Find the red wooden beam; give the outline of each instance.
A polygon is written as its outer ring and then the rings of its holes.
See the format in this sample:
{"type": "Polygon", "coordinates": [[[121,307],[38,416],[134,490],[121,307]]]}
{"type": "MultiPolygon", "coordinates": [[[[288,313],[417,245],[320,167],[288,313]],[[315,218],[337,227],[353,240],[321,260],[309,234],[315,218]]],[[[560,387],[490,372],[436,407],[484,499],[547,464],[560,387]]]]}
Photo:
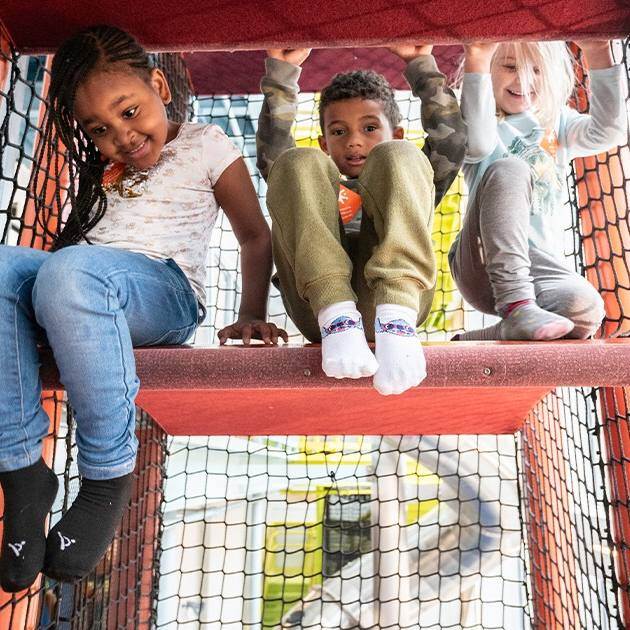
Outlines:
{"type": "MultiPolygon", "coordinates": [[[[146,348],[136,350],[137,368],[142,388],[137,401],[167,432],[174,435],[265,434],[415,434],[514,433],[535,403],[553,388],[560,386],[622,385],[630,383],[630,340],[565,341],[546,343],[500,342],[453,342],[424,344],[429,374],[422,385],[400,396],[384,397],[373,391],[371,379],[345,380],[328,379],[321,371],[319,346],[194,348],[176,347],[146,348]]],[[[50,357],[45,357],[41,373],[44,386],[49,389],[61,387],[50,357]]]]}

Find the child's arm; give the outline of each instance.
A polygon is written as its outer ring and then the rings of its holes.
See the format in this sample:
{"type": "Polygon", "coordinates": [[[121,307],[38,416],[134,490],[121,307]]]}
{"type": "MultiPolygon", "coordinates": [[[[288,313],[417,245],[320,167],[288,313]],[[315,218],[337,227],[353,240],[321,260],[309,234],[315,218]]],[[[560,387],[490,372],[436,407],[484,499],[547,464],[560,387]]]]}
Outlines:
{"type": "Polygon", "coordinates": [[[264,218],[249,174],[243,158],[238,158],[224,170],[214,187],[214,194],[229,220],[240,246],[241,251],[242,295],[238,318],[235,323],[222,329],[218,334],[221,346],[229,339],[242,339],[247,346],[252,338],[262,339],[266,344],[276,344],[281,336],[287,343],[288,337],[285,331],[277,328],[275,324],[266,322],[266,308],[272,265],[271,240],[269,228],[264,218]]]}
{"type": "Polygon", "coordinates": [[[464,46],[464,74],[462,83],[461,110],[468,129],[468,143],[466,155],[466,161],[472,163],[481,161],[495,149],[497,141],[497,130],[496,105],[493,92],[490,68],[492,58],[499,43],[472,43],[464,46]]]}
{"type": "Polygon", "coordinates": [[[291,134],[291,129],[296,116],[299,89],[298,82],[301,71],[300,67],[310,53],[310,49],[272,49],[267,51],[268,56],[265,62],[266,72],[261,81],[261,88],[264,98],[256,136],[257,156],[257,166],[262,176],[266,180],[273,163],[282,152],[296,145],[291,134]]]}
{"type": "Polygon", "coordinates": [[[626,106],[627,81],[622,66],[614,64],[609,41],[591,41],[589,42],[576,42],[585,55],[590,72],[591,90],[589,114],[579,114],[573,110],[569,110],[566,124],[560,129],[559,141],[566,146],[570,159],[596,154],[627,143],[628,137],[628,122],[626,106]]]}
{"type": "Polygon", "coordinates": [[[447,86],[445,76],[440,72],[431,53],[432,45],[408,45],[390,48],[392,52],[408,63],[404,73],[405,77],[412,89],[413,94],[421,100],[421,116],[423,128],[427,134],[423,150],[429,159],[434,170],[435,204],[439,203],[458,173],[464,158],[466,147],[466,128],[455,95],[447,86]]]}

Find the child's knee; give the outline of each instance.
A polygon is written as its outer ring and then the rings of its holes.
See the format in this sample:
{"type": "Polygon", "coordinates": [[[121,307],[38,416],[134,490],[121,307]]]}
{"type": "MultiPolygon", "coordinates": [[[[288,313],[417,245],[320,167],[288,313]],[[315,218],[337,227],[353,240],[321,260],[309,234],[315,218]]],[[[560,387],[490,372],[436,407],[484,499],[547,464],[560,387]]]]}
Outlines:
{"type": "Polygon", "coordinates": [[[422,190],[427,194],[422,196],[424,206],[428,209],[433,209],[434,182],[433,181],[434,173],[432,165],[424,153],[414,143],[403,140],[394,140],[380,143],[373,147],[368,155],[363,169],[359,177],[359,182],[373,196],[379,200],[381,193],[395,190],[397,195],[411,193],[415,196],[422,190]]]}
{"type": "Polygon", "coordinates": [[[574,304],[575,311],[570,318],[575,322],[575,328],[569,336],[572,338],[583,339],[588,338],[595,334],[600,327],[605,315],[605,307],[602,299],[595,289],[591,287],[592,291],[585,291],[579,295],[574,304]]]}
{"type": "Polygon", "coordinates": [[[403,168],[411,168],[414,164],[418,164],[423,167],[427,165],[432,175],[432,169],[429,160],[419,148],[411,142],[403,140],[392,140],[380,143],[373,147],[367,157],[365,165],[364,171],[373,168],[379,169],[386,165],[387,166],[400,164],[403,168]]]}
{"type": "Polygon", "coordinates": [[[52,310],[56,311],[76,308],[81,300],[89,298],[89,283],[98,278],[98,274],[90,272],[90,246],[82,245],[76,245],[62,249],[49,256],[41,266],[36,278],[33,290],[33,307],[38,316],[52,310]]]}
{"type": "Polygon", "coordinates": [[[0,291],[4,295],[14,294],[19,288],[24,281],[25,275],[19,264],[19,259],[15,255],[15,248],[4,246],[0,246],[0,291]]]}
{"type": "Polygon", "coordinates": [[[387,160],[398,159],[412,159],[422,153],[413,143],[403,140],[392,140],[379,143],[373,147],[366,159],[373,161],[377,159],[383,159],[387,160]]]}
{"type": "Polygon", "coordinates": [[[490,179],[504,181],[507,185],[512,186],[517,182],[531,182],[531,173],[529,165],[525,161],[515,157],[506,157],[494,161],[486,170],[484,174],[484,180],[490,179]]]}
{"type": "Polygon", "coordinates": [[[576,339],[585,339],[593,335],[598,330],[605,315],[604,302],[596,289],[585,280],[562,289],[554,290],[554,303],[549,310],[565,317],[574,322],[575,327],[568,337],[576,339]]]}
{"type": "MultiPolygon", "coordinates": [[[[320,149],[311,147],[297,147],[285,150],[275,161],[273,165],[269,176],[270,184],[272,180],[279,177],[283,178],[287,176],[299,178],[311,176],[314,170],[330,170],[332,166],[332,162],[328,156],[320,149]]],[[[339,174],[334,174],[337,178],[339,174]]]]}

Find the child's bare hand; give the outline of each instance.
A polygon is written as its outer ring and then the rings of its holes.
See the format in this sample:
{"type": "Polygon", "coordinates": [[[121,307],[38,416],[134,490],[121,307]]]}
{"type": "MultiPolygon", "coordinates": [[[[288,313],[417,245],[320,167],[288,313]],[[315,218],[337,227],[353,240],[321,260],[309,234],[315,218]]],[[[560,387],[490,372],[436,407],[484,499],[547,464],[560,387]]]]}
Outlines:
{"type": "Polygon", "coordinates": [[[600,69],[605,69],[613,66],[615,62],[613,56],[610,41],[606,40],[595,40],[591,41],[577,41],[575,42],[580,48],[584,54],[589,68],[593,70],[600,69]]]}
{"type": "Polygon", "coordinates": [[[218,336],[221,345],[225,345],[228,339],[241,339],[244,345],[249,345],[252,339],[260,339],[267,345],[277,345],[280,337],[288,344],[288,335],[286,331],[279,328],[273,323],[258,319],[248,317],[244,317],[219,331],[218,336]]]}
{"type": "Polygon", "coordinates": [[[406,62],[410,61],[421,55],[428,55],[432,53],[433,45],[431,44],[421,44],[415,45],[412,44],[408,45],[404,45],[389,47],[390,52],[391,52],[406,62]]]}
{"type": "Polygon", "coordinates": [[[465,72],[481,72],[485,73],[489,72],[491,60],[499,45],[497,42],[474,42],[476,43],[465,44],[464,47],[465,54],[464,69],[465,72]]]}
{"type": "Polygon", "coordinates": [[[492,57],[497,48],[499,44],[498,42],[472,42],[474,43],[464,44],[464,50],[466,55],[480,55],[492,57]]]}
{"type": "Polygon", "coordinates": [[[608,51],[610,47],[610,40],[595,40],[587,41],[579,40],[574,42],[582,51],[586,53],[598,51],[608,51]]]}
{"type": "Polygon", "coordinates": [[[297,49],[268,49],[267,54],[269,57],[290,63],[297,66],[301,66],[304,61],[308,58],[312,49],[308,48],[299,48],[297,49]]]}

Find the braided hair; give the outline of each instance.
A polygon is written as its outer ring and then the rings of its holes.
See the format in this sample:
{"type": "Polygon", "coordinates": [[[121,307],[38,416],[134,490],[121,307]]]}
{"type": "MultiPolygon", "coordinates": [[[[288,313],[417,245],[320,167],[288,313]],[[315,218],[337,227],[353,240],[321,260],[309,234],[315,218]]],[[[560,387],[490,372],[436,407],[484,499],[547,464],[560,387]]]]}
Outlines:
{"type": "MultiPolygon", "coordinates": [[[[46,211],[45,201],[50,178],[43,164],[55,164],[55,169],[59,168],[58,139],[66,147],[69,175],[69,188],[70,211],[63,227],[60,220],[56,234],[51,234],[46,226],[42,224],[42,228],[55,239],[54,250],[86,240],[90,242],[86,235],[99,221],[106,211],[107,201],[102,185],[102,179],[106,164],[93,141],[75,120],[73,112],[77,90],[93,71],[111,69],[112,64],[118,64],[121,71],[134,72],[149,82],[152,68],[149,55],[133,37],[117,27],[103,25],[91,27],[80,32],[63,43],[55,55],[52,63],[49,93],[49,103],[34,171],[34,190],[38,191],[35,201],[36,211],[40,224],[46,211]]],[[[57,204],[61,207],[59,190],[56,186],[57,204]]]]}

